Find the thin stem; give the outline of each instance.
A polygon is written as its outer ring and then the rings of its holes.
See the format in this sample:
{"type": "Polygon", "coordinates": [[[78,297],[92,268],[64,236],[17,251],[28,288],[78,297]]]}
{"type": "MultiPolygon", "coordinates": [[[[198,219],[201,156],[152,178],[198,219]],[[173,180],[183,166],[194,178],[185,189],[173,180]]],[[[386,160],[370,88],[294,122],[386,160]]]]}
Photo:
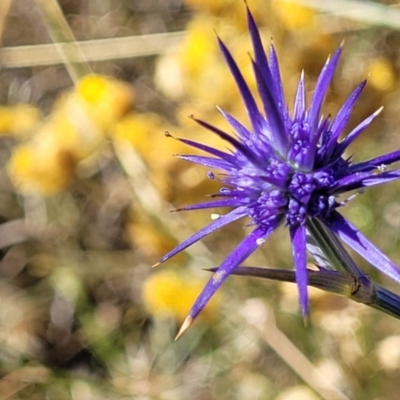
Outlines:
{"type": "Polygon", "coordinates": [[[314,218],[307,219],[307,229],[309,234],[307,238],[307,248],[315,259],[318,266],[326,269],[343,270],[349,273],[353,278],[358,279],[362,278],[366,276],[365,272],[360,269],[353,260],[334,233],[322,222],[314,218]],[[321,262],[325,264],[320,265],[321,262]]]}
{"type": "MultiPolygon", "coordinates": [[[[357,284],[355,280],[345,272],[333,271],[316,271],[307,269],[308,281],[309,285],[329,292],[350,297],[356,288],[357,284]]],[[[251,276],[278,281],[296,283],[295,271],[291,270],[278,269],[255,267],[239,266],[231,274],[245,276],[251,276]]],[[[216,268],[206,269],[215,273],[216,268]]]]}
{"type": "MultiPolygon", "coordinates": [[[[321,221],[310,218],[307,222],[307,247],[320,269],[319,271],[307,270],[309,285],[325,291],[345,296],[352,300],[382,311],[396,318],[400,318],[400,296],[373,282],[371,278],[361,270],[350,256],[338,238],[321,221]]],[[[266,279],[296,283],[295,271],[289,270],[239,266],[231,273],[237,275],[258,277],[266,279]]],[[[210,271],[216,271],[213,267],[210,271]]]]}
{"type": "Polygon", "coordinates": [[[370,305],[370,306],[393,316],[400,319],[400,297],[381,286],[377,284],[374,284],[375,294],[374,301],[370,305]]]}
{"type": "Polygon", "coordinates": [[[53,0],[36,0],[36,2],[48,29],[50,35],[56,48],[60,55],[70,75],[71,79],[75,82],[84,76],[91,73],[90,67],[86,61],[84,56],[71,30],[57,1],[53,0]]]}
{"type": "Polygon", "coordinates": [[[326,263],[338,269],[345,270],[354,280],[355,285],[349,298],[353,300],[370,306],[400,319],[400,297],[379,285],[373,282],[371,278],[361,270],[350,256],[335,234],[328,229],[321,221],[314,219],[310,219],[307,224],[310,236],[311,244],[309,250],[317,261],[321,258],[321,252],[326,263]],[[313,245],[317,246],[313,250],[313,245]]]}
{"type": "Polygon", "coordinates": [[[390,6],[371,1],[347,0],[337,0],[333,1],[327,0],[291,0],[294,2],[319,11],[325,13],[330,13],[330,17],[334,16],[338,16],[374,26],[383,26],[391,29],[398,30],[400,29],[400,11],[394,6],[390,6]]]}

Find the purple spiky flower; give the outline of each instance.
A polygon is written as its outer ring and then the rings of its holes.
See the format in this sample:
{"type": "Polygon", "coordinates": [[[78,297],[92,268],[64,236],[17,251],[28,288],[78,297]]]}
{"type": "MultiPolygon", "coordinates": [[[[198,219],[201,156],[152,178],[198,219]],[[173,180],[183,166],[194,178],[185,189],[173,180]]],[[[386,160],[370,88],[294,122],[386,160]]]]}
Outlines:
{"type": "MultiPolygon", "coordinates": [[[[165,255],[159,262],[163,262],[214,231],[240,218],[249,217],[254,228],[228,256],[213,275],[195,302],[178,336],[186,330],[230,273],[261,245],[279,225],[287,225],[292,243],[294,264],[302,314],[308,313],[306,237],[307,223],[313,218],[319,219],[345,243],[383,273],[400,282],[400,269],[336,210],[346,202],[339,202],[337,198],[344,193],[400,179],[400,171],[387,171],[386,166],[400,160],[400,150],[360,163],[353,163],[342,155],[346,149],[375,118],[381,109],[372,114],[351,131],[343,140],[338,141],[348,122],[355,104],[366,82],[362,82],[351,94],[339,111],[335,118],[325,117],[321,114],[321,107],[337,65],[341,52],[341,47],[327,61],[321,72],[309,108],[305,102],[304,74],[300,79],[295,98],[293,115],[290,116],[285,102],[277,57],[273,45],[268,58],[263,48],[259,32],[251,13],[247,10],[249,27],[254,53],[252,64],[259,94],[264,110],[260,111],[252,94],[232,56],[222,41],[218,40],[221,51],[238,87],[251,123],[251,129],[247,128],[225,111],[218,109],[235,131],[234,137],[203,121],[193,118],[197,123],[227,141],[233,148],[229,153],[189,140],[178,139],[185,143],[206,152],[210,156],[180,155],[186,160],[225,172],[219,179],[225,185],[212,201],[185,207],[179,210],[193,210],[217,207],[234,208],[226,214],[220,216],[165,255]]],[[[214,174],[209,172],[209,177],[213,180],[214,174]]]]}

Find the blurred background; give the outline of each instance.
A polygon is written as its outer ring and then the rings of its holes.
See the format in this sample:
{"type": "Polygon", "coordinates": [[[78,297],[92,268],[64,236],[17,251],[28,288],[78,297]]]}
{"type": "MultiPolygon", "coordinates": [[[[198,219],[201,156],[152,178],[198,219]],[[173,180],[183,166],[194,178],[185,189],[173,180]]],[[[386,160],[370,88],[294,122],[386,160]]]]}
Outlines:
{"type": "MultiPolygon", "coordinates": [[[[178,343],[173,340],[192,303],[210,275],[202,269],[217,266],[247,232],[242,221],[220,231],[155,269],[150,268],[165,252],[210,221],[210,212],[170,213],[171,209],[200,201],[219,190],[218,182],[207,180],[207,170],[172,156],[196,152],[163,134],[194,139],[216,147],[225,145],[187,117],[193,114],[222,128],[229,129],[214,105],[219,105],[247,124],[239,94],[217,48],[215,32],[226,42],[253,88],[249,55],[251,49],[243,0],[1,0],[0,13],[0,399],[88,399],[233,400],[399,399],[400,387],[400,321],[346,299],[310,289],[311,309],[309,324],[305,327],[298,306],[296,286],[242,277],[230,277],[202,315],[178,343]]],[[[357,162],[399,148],[400,94],[400,8],[395,1],[332,1],[247,0],[262,33],[266,48],[272,40],[278,53],[290,110],[299,75],[304,68],[309,98],[325,59],[345,40],[343,55],[323,112],[335,114],[353,88],[366,77],[369,82],[356,107],[350,129],[383,104],[384,112],[350,149],[357,162]]],[[[399,183],[371,190],[351,201],[343,213],[395,261],[400,264],[399,240],[400,218],[399,183]]],[[[292,269],[291,250],[285,229],[278,231],[246,264],[292,269]]],[[[399,294],[400,288],[380,275],[357,257],[359,264],[379,282],[399,294]]]]}

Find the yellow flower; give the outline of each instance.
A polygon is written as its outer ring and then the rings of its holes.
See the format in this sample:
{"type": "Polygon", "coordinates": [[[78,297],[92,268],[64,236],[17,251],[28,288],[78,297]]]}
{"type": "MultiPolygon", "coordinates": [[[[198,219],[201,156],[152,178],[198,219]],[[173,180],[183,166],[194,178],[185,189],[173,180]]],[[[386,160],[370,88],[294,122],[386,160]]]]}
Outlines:
{"type": "Polygon", "coordinates": [[[96,152],[105,141],[105,136],[102,130],[93,125],[90,120],[87,120],[85,116],[78,117],[77,113],[74,114],[68,113],[64,110],[60,110],[59,112],[53,113],[52,117],[43,125],[36,136],[33,141],[36,147],[47,147],[50,152],[60,149],[71,152],[78,161],[82,160],[96,152]]]}
{"type": "Polygon", "coordinates": [[[59,111],[55,114],[39,128],[38,133],[28,142],[14,149],[12,156],[8,164],[8,173],[14,185],[18,191],[24,193],[50,195],[65,189],[75,180],[75,167],[77,163],[95,152],[106,138],[95,129],[91,131],[87,125],[85,130],[83,126],[76,126],[77,121],[72,120],[71,116],[59,111]]]}
{"type": "Polygon", "coordinates": [[[72,93],[66,105],[67,109],[70,107],[81,109],[93,123],[101,129],[106,129],[113,123],[124,115],[131,107],[133,103],[133,91],[130,85],[111,78],[98,75],[89,75],[81,79],[72,93]]]}
{"type": "MultiPolygon", "coordinates": [[[[142,298],[144,306],[153,317],[158,318],[173,317],[180,323],[186,318],[188,311],[196,298],[204,286],[204,280],[196,278],[183,272],[178,272],[170,269],[154,273],[144,282],[142,293],[142,298]]],[[[204,311],[204,316],[209,318],[215,315],[220,303],[220,295],[216,295],[206,307],[204,311]]]]}
{"type": "Polygon", "coordinates": [[[17,191],[27,194],[52,194],[66,187],[73,182],[75,162],[72,154],[61,149],[46,151],[45,147],[38,148],[28,145],[23,145],[16,148],[8,165],[8,173],[17,191]]]}
{"type": "Polygon", "coordinates": [[[132,146],[143,156],[151,152],[152,148],[158,145],[159,141],[154,139],[160,138],[164,139],[164,132],[166,124],[159,116],[153,113],[145,113],[141,114],[137,113],[131,113],[117,123],[110,132],[110,137],[114,140],[121,143],[127,142],[132,146]]]}
{"type": "Polygon", "coordinates": [[[366,69],[369,74],[368,83],[373,85],[377,89],[381,91],[392,90],[396,84],[397,78],[393,67],[390,61],[386,58],[382,57],[379,57],[372,60],[368,64],[366,69]]]}
{"type": "Polygon", "coordinates": [[[215,28],[217,21],[215,18],[205,17],[198,17],[190,21],[187,27],[187,33],[183,43],[179,50],[179,59],[185,71],[195,75],[203,73],[205,69],[209,69],[210,67],[209,63],[213,60],[218,53],[216,44],[215,35],[212,28],[215,28]]]}
{"type": "Polygon", "coordinates": [[[313,29],[315,25],[314,22],[315,12],[311,9],[298,4],[296,4],[289,0],[277,0],[272,3],[275,10],[281,22],[286,29],[294,31],[301,29],[313,29]]]}
{"type": "Polygon", "coordinates": [[[59,98],[53,110],[48,119],[38,127],[37,132],[31,140],[15,150],[9,162],[8,169],[10,177],[18,191],[25,193],[35,193],[50,195],[58,191],[66,189],[75,179],[75,168],[76,164],[93,155],[100,150],[105,142],[110,127],[118,121],[132,105],[133,98],[131,89],[127,84],[108,78],[97,75],[91,75],[83,78],[71,92],[59,98]]]}
{"type": "Polygon", "coordinates": [[[19,104],[17,105],[0,107],[0,135],[24,135],[32,131],[32,130],[39,122],[41,118],[41,114],[39,110],[35,107],[27,104],[19,104]]]}

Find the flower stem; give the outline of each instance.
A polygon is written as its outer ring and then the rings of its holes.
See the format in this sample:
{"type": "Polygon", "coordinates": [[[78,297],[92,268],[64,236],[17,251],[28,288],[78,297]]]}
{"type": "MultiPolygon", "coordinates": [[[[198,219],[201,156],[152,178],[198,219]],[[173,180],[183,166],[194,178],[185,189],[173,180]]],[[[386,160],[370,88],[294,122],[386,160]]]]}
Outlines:
{"type": "Polygon", "coordinates": [[[308,233],[307,238],[307,247],[319,267],[325,269],[343,270],[349,273],[353,278],[358,279],[366,276],[366,274],[359,268],[332,231],[328,229],[324,223],[314,218],[307,219],[307,229],[308,233]]]}
{"type": "MultiPolygon", "coordinates": [[[[308,281],[309,285],[325,291],[345,296],[352,300],[372,307],[400,319],[400,296],[373,282],[371,278],[361,270],[350,256],[347,251],[338,239],[321,221],[314,219],[309,219],[307,223],[307,247],[319,267],[319,271],[307,269],[308,281]]],[[[290,270],[240,266],[231,273],[237,275],[258,277],[266,279],[296,283],[295,271],[290,270]]],[[[210,271],[216,271],[213,267],[210,271]]]]}

